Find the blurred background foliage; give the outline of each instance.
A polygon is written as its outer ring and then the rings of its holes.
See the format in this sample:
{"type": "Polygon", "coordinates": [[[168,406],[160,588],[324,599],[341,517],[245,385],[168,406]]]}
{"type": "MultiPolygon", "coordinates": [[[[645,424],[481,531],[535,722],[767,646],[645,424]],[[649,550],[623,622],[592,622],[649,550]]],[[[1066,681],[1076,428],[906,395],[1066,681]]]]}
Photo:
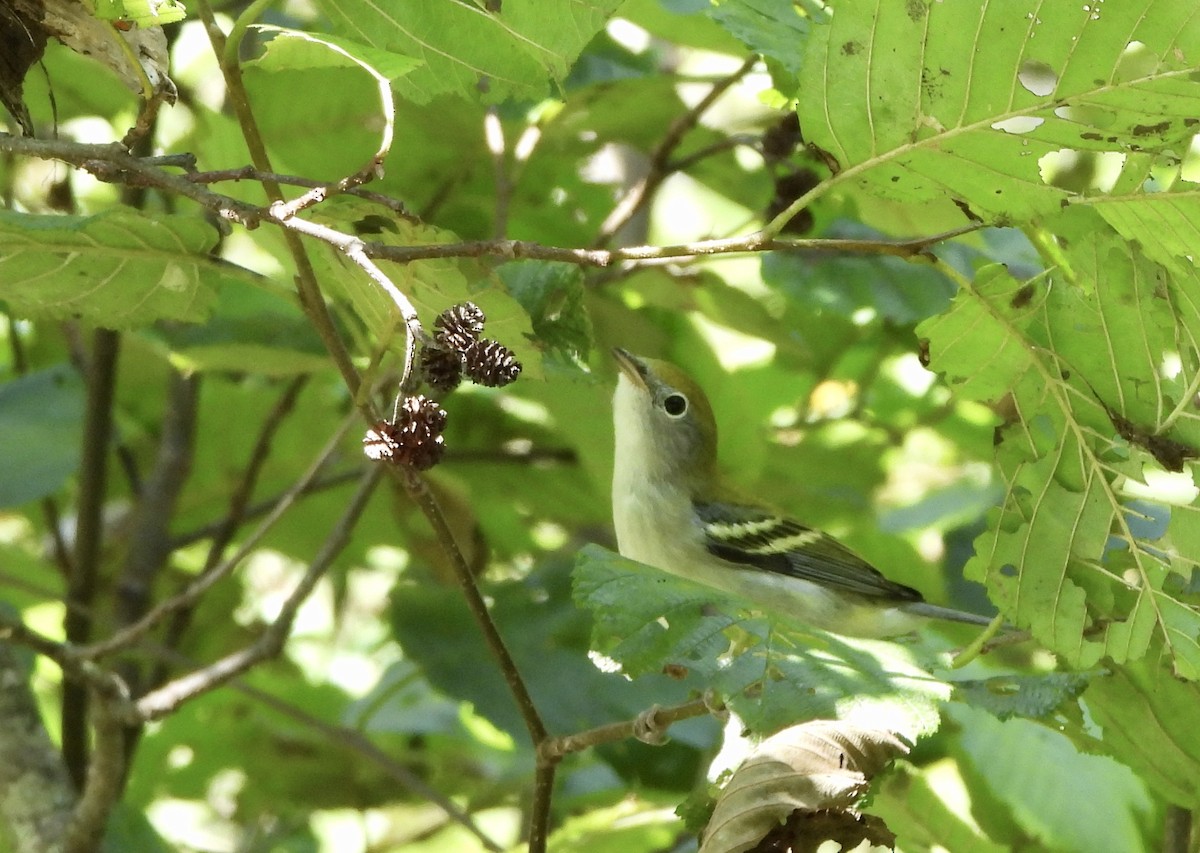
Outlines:
{"type": "MultiPolygon", "coordinates": [[[[673,811],[735,761],[744,740],[811,716],[841,715],[908,733],[917,744],[876,786],[870,804],[908,850],[1155,850],[1173,811],[1200,806],[1200,742],[1193,730],[1197,644],[1190,465],[1178,481],[1108,409],[1185,446],[1194,428],[1195,270],[1170,238],[1153,248],[1138,192],[1194,230],[1194,145],[1123,117],[1157,104],[1107,106],[1121,165],[1077,139],[1059,144],[995,127],[1038,93],[999,59],[1032,43],[1032,26],[1012,47],[996,20],[936,22],[916,42],[900,9],[868,11],[787,0],[602,0],[489,4],[447,1],[405,6],[401,26],[369,2],[277,2],[261,22],[346,38],[359,47],[422,60],[394,76],[396,137],[373,191],[401,199],[411,219],[344,197],[313,216],[399,246],[506,237],[553,247],[663,245],[750,234],[814,187],[825,186],[782,235],[875,241],[928,236],[976,222],[991,224],[915,258],[828,250],[688,257],[601,268],[546,261],[463,258],[385,266],[429,325],[440,310],[469,297],[487,311],[489,331],[521,356],[526,375],[504,390],[465,386],[445,397],[447,456],[427,476],[551,732],[560,735],[634,717],[716,685],[749,730],[704,716],[676,725],[663,747],[625,740],[566,758],[554,797],[552,850],[687,850],[695,840],[673,811]],[[614,560],[610,518],[612,346],[682,363],[707,390],[719,418],[722,459],[739,485],[844,541],[926,598],[980,611],[995,607],[1042,642],[999,651],[959,673],[945,670],[945,651],[972,638],[953,626],[902,644],[841,643],[722,605],[652,636],[658,614],[697,595],[614,560]],[[1048,484],[1100,501],[1053,460],[1091,453],[1100,461],[1080,474],[1111,485],[1121,523],[1101,518],[1092,551],[1038,522],[1060,511],[1048,484]],[[1086,591],[1091,615],[1133,625],[1122,655],[1109,635],[1084,649],[1084,620],[1041,586],[1006,586],[1022,556],[1055,564],[1086,591]],[[843,66],[867,47],[906,55],[928,41],[942,64],[948,95],[923,77],[925,120],[906,113],[909,79],[888,59],[843,66]],[[613,233],[605,226],[618,201],[649,173],[661,179],[648,204],[613,233]],[[1154,622],[1110,584],[1133,571],[1154,575],[1154,622]],[[659,148],[701,99],[725,80],[729,87],[669,151],[659,148]],[[961,81],[976,49],[995,40],[998,58],[974,84],[961,81]],[[1013,354],[1033,340],[1062,381],[1013,354]],[[1032,173],[1006,165],[1022,141],[1036,149],[1032,173]],[[1136,157],[1170,148],[1176,161],[1149,160],[1132,184],[1136,157]],[[1004,105],[971,97],[991,85],[1010,94],[1004,105]],[[689,660],[683,650],[698,635],[715,637],[689,660]],[[1103,192],[1130,205],[1097,213],[1103,192]],[[1075,399],[1055,411],[1039,394],[1075,399]]],[[[135,205],[115,187],[48,159],[1,158],[0,331],[0,600],[38,631],[61,637],[65,583],[53,555],[52,524],[73,542],[90,327],[121,327],[95,638],[119,628],[120,576],[146,472],[155,468],[173,376],[198,376],[194,452],[170,524],[171,552],[153,590],[161,599],[196,575],[264,427],[276,428],[250,507],[288,490],[352,409],[351,397],[294,297],[295,265],[277,228],[203,230],[209,245],[183,246],[203,221],[190,201],[149,191],[135,205]],[[32,285],[30,215],[91,217],[136,207],[146,220],[181,214],[178,239],[195,266],[195,299],[180,307],[142,272],[148,314],[130,280],[104,281],[81,302],[32,285]]],[[[300,616],[283,655],[148,727],[138,744],[107,849],[414,851],[504,849],[521,843],[535,758],[516,706],[464,604],[438,541],[401,488],[382,486],[300,616]]],[[[209,591],[180,636],[153,635],[133,656],[176,673],[244,646],[258,634],[327,537],[366,461],[353,428],[304,494],[229,580],[209,591]]],[[[374,81],[360,69],[291,56],[262,60],[271,33],[252,31],[242,49],[245,85],[276,171],[326,182],[357,170],[376,150],[383,121],[374,81]]],[[[199,170],[240,168],[251,160],[202,25],[192,17],[167,29],[179,103],[158,115],[154,149],[195,154],[199,170]]],[[[138,106],[114,75],[54,42],[24,95],[38,129],[81,141],[119,140],[138,106]]],[[[358,269],[315,242],[310,250],[336,322],[360,368],[367,366],[395,321],[358,269]]],[[[1156,57],[1181,51],[1162,79],[1198,66],[1193,33],[1172,41],[1144,32],[1140,44],[1156,57]]],[[[53,736],[61,699],[59,671],[39,659],[31,675],[53,736]]],[[[1049,22],[1038,33],[1054,45],[1107,30],[1049,22]]],[[[213,188],[258,205],[268,203],[260,184],[245,179],[213,188]]],[[[1063,80],[1104,62],[1104,45],[1056,69],[1063,80]]],[[[146,227],[141,218],[114,225],[123,258],[146,227]]],[[[390,412],[394,384],[380,380],[376,408],[390,412]]],[[[1037,116],[1064,109],[1041,92],[1037,116]]],[[[1104,79],[1137,80],[1125,61],[1104,79]]],[[[217,8],[225,29],[242,7],[217,8]]]]}

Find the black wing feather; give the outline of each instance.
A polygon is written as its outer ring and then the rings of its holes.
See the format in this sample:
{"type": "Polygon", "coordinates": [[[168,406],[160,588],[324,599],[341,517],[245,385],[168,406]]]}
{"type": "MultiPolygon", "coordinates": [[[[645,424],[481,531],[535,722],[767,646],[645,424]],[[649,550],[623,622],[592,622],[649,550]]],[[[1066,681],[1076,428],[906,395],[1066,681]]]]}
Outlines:
{"type": "Polygon", "coordinates": [[[924,598],[916,590],[889,580],[862,558],[828,535],[804,526],[793,520],[771,514],[758,507],[717,502],[695,502],[694,507],[704,530],[706,549],[712,554],[730,562],[751,566],[864,596],[902,601],[920,601],[924,598]],[[785,538],[799,539],[803,543],[781,551],[770,546],[785,538]]]}

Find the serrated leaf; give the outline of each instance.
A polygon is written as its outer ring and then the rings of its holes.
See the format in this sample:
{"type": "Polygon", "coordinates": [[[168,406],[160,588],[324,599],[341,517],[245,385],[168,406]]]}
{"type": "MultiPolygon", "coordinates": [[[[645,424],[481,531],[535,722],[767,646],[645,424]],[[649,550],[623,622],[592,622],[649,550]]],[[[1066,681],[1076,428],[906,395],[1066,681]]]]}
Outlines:
{"type": "Polygon", "coordinates": [[[595,613],[594,644],[633,677],[659,671],[666,665],[682,666],[697,673],[723,695],[751,731],[771,732],[801,719],[836,718],[876,727],[885,726],[912,739],[935,730],[939,722],[938,704],[949,695],[949,686],[932,677],[917,661],[915,652],[896,643],[850,639],[806,629],[777,617],[751,615],[739,599],[636,563],[598,546],[590,545],[580,551],[573,576],[575,601],[595,613]]]}
{"type": "MultiPolygon", "coordinates": [[[[869,780],[897,756],[907,754],[909,746],[892,732],[828,720],[819,720],[787,728],[760,743],[733,773],[718,798],[703,837],[700,853],[721,853],[753,849],[772,830],[797,811],[847,810],[866,794],[869,780]]],[[[814,845],[826,839],[811,838],[814,845]]]]}
{"type": "Polygon", "coordinates": [[[577,55],[606,22],[620,0],[559,0],[549,3],[544,0],[506,0],[495,13],[465,0],[433,0],[417,3],[388,0],[373,3],[366,0],[324,0],[319,4],[339,34],[385,51],[422,58],[425,65],[397,81],[395,89],[403,97],[422,103],[443,92],[476,99],[482,92],[490,102],[510,97],[536,98],[545,94],[551,81],[562,82],[577,55]]]}
{"type": "Polygon", "coordinates": [[[1107,655],[1120,662],[1139,658],[1161,644],[1181,676],[1200,677],[1200,612],[1178,600],[1171,573],[1181,571],[1160,526],[1136,524],[1141,512],[1124,491],[1125,481],[1142,479],[1142,466],[1168,462],[1160,444],[1190,438],[1193,415],[1161,372],[1163,353],[1180,341],[1189,372],[1195,361],[1193,317],[1175,307],[1192,294],[1166,277],[1162,269],[1111,235],[1093,216],[1091,227],[1075,232],[1064,253],[1071,270],[1021,285],[992,269],[981,271],[976,284],[958,295],[950,312],[923,325],[919,331],[929,335],[933,363],[962,394],[984,400],[1009,392],[1015,413],[996,455],[1007,490],[1001,508],[992,514],[965,574],[986,581],[992,599],[1013,621],[1078,667],[1089,667],[1107,655]]]}
{"type": "Polygon", "coordinates": [[[906,3],[850,4],[838,9],[828,26],[814,27],[802,74],[798,114],[807,140],[829,153],[841,168],[833,182],[854,182],[870,192],[910,201],[954,197],[982,216],[1021,218],[1047,214],[1092,192],[1056,186],[1042,175],[1044,156],[1062,149],[1118,155],[1116,185],[1128,194],[1148,177],[1147,162],[1175,163],[1195,131],[1195,116],[1200,113],[1200,89],[1193,82],[1200,50],[1200,32],[1192,22],[1192,8],[1170,0],[1088,6],[1021,0],[1006,4],[906,3]],[[1152,157],[1124,158],[1131,151],[1152,157]]]}
{"type": "Polygon", "coordinates": [[[587,360],[592,344],[592,328],[584,300],[583,274],[578,266],[568,263],[521,261],[505,264],[499,268],[498,273],[508,290],[530,316],[534,333],[543,347],[567,357],[587,360]]]}
{"type": "Polygon", "coordinates": [[[0,297],[18,314],[56,318],[79,317],[90,323],[111,328],[130,328],[163,319],[196,322],[206,317],[218,286],[227,281],[257,283],[254,274],[209,255],[219,239],[216,230],[202,219],[180,215],[144,215],[125,210],[113,210],[93,216],[37,216],[0,210],[0,297]]]}
{"type": "Polygon", "coordinates": [[[1152,663],[1140,663],[1135,665],[1114,667],[1109,676],[1096,679],[1083,699],[1102,732],[1099,747],[1131,767],[1161,796],[1172,802],[1190,809],[1200,806],[1200,743],[1195,724],[1197,710],[1200,706],[1200,685],[1180,681],[1152,663]]]}
{"type": "Polygon", "coordinates": [[[1143,827],[1155,810],[1144,785],[1130,769],[1104,756],[1082,754],[1066,736],[1048,727],[1021,718],[1000,722],[984,712],[953,704],[947,707],[947,715],[959,724],[963,761],[973,767],[975,780],[1010,809],[1014,819],[1038,849],[1106,851],[1113,853],[1143,849],[1143,827]],[[1070,808],[1063,808],[1063,791],[1071,791],[1070,808]]]}
{"type": "Polygon", "coordinates": [[[711,13],[713,20],[752,50],[777,61],[793,75],[799,75],[804,54],[803,48],[809,32],[809,20],[801,15],[792,0],[734,0],[717,4],[711,13]]]}
{"type": "Polygon", "coordinates": [[[1093,680],[1093,673],[1052,673],[1008,674],[975,680],[955,681],[955,699],[985,710],[1002,720],[1012,717],[1045,718],[1066,702],[1077,698],[1093,680]]]}
{"type": "Polygon", "coordinates": [[[408,73],[421,64],[420,59],[380,50],[348,39],[260,25],[258,29],[275,35],[267,44],[264,55],[245,64],[269,71],[281,71],[318,68],[360,68],[365,64],[378,74],[390,80],[394,80],[408,73]]]}

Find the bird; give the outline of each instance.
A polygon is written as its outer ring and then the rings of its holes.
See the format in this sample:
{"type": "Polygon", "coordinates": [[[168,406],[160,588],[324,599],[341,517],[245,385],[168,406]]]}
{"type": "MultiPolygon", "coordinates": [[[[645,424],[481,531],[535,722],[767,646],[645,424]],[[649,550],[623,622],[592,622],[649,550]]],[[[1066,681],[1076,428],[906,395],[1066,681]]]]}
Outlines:
{"type": "Polygon", "coordinates": [[[669,362],[638,356],[618,347],[612,351],[620,372],[613,399],[615,446],[612,503],[618,550],[621,556],[743,598],[758,607],[819,629],[848,637],[890,638],[914,632],[928,618],[985,626],[993,622],[989,617],[928,603],[917,590],[888,579],[874,566],[828,534],[779,513],[725,485],[718,468],[716,419],[704,391],[682,370],[669,362]]]}

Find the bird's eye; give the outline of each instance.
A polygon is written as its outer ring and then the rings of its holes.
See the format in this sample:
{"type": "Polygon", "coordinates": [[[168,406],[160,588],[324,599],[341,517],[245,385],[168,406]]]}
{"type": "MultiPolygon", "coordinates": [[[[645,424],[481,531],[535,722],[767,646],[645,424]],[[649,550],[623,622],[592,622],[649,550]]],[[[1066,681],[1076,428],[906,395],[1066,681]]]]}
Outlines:
{"type": "Polygon", "coordinates": [[[673,418],[677,418],[685,414],[688,408],[688,401],[686,397],[679,393],[672,393],[665,398],[663,402],[663,407],[667,414],[673,418]]]}

